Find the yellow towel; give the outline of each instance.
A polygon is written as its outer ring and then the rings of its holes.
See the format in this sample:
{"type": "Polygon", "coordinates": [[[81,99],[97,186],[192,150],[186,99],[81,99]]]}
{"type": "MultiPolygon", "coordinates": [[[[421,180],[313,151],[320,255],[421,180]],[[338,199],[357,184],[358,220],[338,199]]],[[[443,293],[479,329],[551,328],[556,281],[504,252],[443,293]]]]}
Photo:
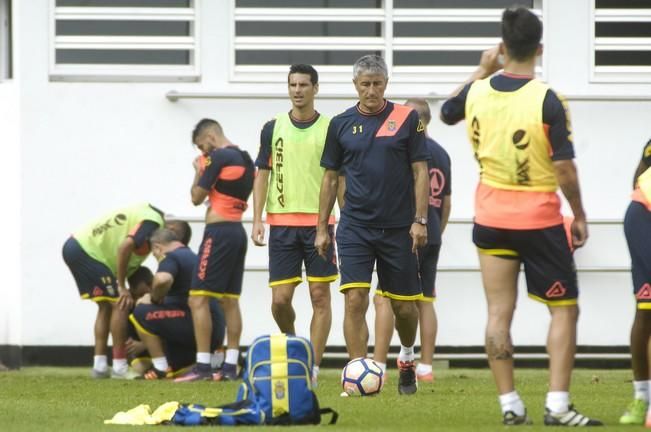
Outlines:
{"type": "Polygon", "coordinates": [[[143,404],[124,412],[119,412],[114,415],[112,419],[104,421],[104,424],[133,425],[156,425],[167,421],[171,421],[175,413],[179,406],[179,402],[167,402],[159,407],[152,413],[149,405],[143,404]]]}

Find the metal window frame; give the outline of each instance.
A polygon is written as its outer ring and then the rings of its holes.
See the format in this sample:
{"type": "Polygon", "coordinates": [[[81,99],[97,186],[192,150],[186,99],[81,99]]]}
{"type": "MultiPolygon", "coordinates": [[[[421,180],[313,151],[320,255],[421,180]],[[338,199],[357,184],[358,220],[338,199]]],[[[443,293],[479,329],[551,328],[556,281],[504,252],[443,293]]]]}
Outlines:
{"type": "Polygon", "coordinates": [[[647,22],[651,26],[651,8],[645,9],[596,9],[596,0],[591,0],[590,5],[591,9],[590,36],[590,83],[612,83],[635,84],[651,84],[651,65],[645,66],[596,66],[596,51],[603,47],[613,51],[625,50],[642,51],[651,51],[651,38],[630,38],[596,37],[596,22],[647,22]]]}
{"type": "Polygon", "coordinates": [[[0,82],[5,81],[13,80],[13,37],[12,8],[10,4],[11,0],[0,0],[0,82]],[[5,27],[3,23],[6,18],[8,25],[5,27]]]}
{"type": "Polygon", "coordinates": [[[116,81],[161,82],[196,81],[200,79],[200,14],[201,0],[192,0],[189,8],[96,7],[56,7],[56,0],[49,0],[49,80],[54,81],[99,81],[103,82],[116,81]],[[117,20],[186,21],[190,24],[191,36],[56,36],[56,20],[74,20],[117,20]],[[185,50],[190,51],[190,65],[185,65],[79,64],[56,64],[56,50],[64,48],[81,49],[128,49],[185,50]]]}
{"type": "MultiPolygon", "coordinates": [[[[502,9],[393,9],[393,0],[385,0],[381,8],[370,8],[237,8],[234,0],[230,0],[231,39],[229,49],[231,54],[229,80],[233,83],[280,83],[286,80],[286,67],[275,65],[237,65],[235,61],[235,51],[245,49],[288,49],[299,46],[316,49],[363,50],[384,52],[392,83],[455,83],[464,79],[474,70],[476,66],[394,66],[393,61],[394,52],[400,50],[420,51],[437,50],[449,51],[468,50],[485,50],[498,43],[500,38],[462,37],[437,38],[393,37],[393,22],[500,22],[502,9]],[[242,21],[277,21],[318,22],[327,20],[343,22],[359,21],[383,23],[383,34],[379,37],[256,37],[236,35],[235,24],[242,21]]],[[[350,80],[350,66],[319,65],[320,82],[342,83],[350,80]]],[[[534,0],[535,10],[545,26],[549,15],[542,6],[544,0],[534,0]]],[[[537,68],[537,75],[546,78],[547,51],[545,49],[542,60],[543,67],[537,68]]]]}

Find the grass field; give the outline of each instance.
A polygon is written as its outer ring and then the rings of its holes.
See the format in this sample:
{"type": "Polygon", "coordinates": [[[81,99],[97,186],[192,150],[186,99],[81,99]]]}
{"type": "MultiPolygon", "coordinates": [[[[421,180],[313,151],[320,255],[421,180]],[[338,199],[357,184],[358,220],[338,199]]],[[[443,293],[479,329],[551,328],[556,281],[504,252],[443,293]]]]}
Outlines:
{"type": "MultiPolygon", "coordinates": [[[[88,369],[70,368],[27,368],[20,371],[0,373],[0,431],[77,431],[112,430],[158,430],[163,426],[104,426],[102,420],[110,418],[118,411],[129,409],[146,402],[153,408],[167,401],[176,401],[217,405],[234,401],[238,383],[185,383],[105,380],[99,381],[88,378],[88,369]]],[[[340,414],[338,425],[329,428],[344,431],[360,430],[413,431],[429,430],[456,431],[474,431],[503,430],[493,383],[488,370],[449,369],[437,371],[435,384],[421,385],[418,393],[411,397],[397,396],[397,372],[391,370],[388,384],[379,396],[364,398],[340,398],[339,371],[322,370],[317,392],[322,406],[335,408],[340,414]]],[[[642,428],[635,426],[617,426],[617,420],[632,396],[631,372],[623,370],[576,370],[573,383],[573,401],[580,410],[605,422],[610,430],[636,430],[642,428]]],[[[538,369],[522,369],[517,372],[518,388],[534,421],[534,426],[525,428],[529,431],[542,430],[543,401],[546,390],[546,371],[538,369]]],[[[314,429],[311,427],[292,427],[293,431],[314,429]]],[[[241,431],[260,428],[237,428],[241,431]]]]}

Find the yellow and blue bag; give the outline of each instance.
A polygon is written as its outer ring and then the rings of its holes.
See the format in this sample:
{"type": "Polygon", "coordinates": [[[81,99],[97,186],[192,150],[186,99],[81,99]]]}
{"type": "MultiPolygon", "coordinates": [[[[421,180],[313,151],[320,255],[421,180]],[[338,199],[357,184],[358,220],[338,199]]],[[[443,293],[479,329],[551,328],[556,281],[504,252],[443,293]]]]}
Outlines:
{"type": "Polygon", "coordinates": [[[250,400],[264,412],[265,423],[275,425],[306,424],[320,424],[322,415],[328,413],[332,414],[329,424],[335,424],[339,415],[331,408],[320,408],[312,386],[312,375],[314,363],[314,352],[311,343],[305,338],[283,334],[268,335],[256,338],[248,349],[242,382],[237,397],[238,401],[250,400]]]}

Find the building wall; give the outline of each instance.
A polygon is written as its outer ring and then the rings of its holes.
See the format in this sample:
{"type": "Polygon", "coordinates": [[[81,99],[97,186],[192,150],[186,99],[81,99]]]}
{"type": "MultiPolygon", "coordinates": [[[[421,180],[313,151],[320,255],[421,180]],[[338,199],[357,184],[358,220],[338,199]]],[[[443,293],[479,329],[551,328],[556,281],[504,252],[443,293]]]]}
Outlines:
{"type": "MultiPolygon", "coordinates": [[[[21,116],[19,95],[20,91],[20,80],[14,79],[0,82],[0,146],[2,154],[0,158],[0,188],[3,205],[0,214],[0,224],[4,229],[4,244],[8,246],[2,256],[2,267],[3,281],[0,285],[0,319],[0,346],[5,345],[17,346],[21,344],[22,312],[22,280],[20,255],[21,235],[21,192],[20,188],[21,158],[22,149],[20,144],[21,116]]],[[[10,363],[11,359],[4,358],[0,354],[0,362],[4,361],[10,363]]],[[[18,53],[14,53],[14,58],[18,57],[18,53]]]]}
{"type": "MultiPolygon", "coordinates": [[[[284,85],[228,84],[230,13],[224,9],[230,2],[201,1],[201,80],[189,83],[97,82],[51,82],[48,78],[50,1],[38,0],[16,10],[16,21],[17,63],[16,83],[0,83],[0,140],[3,144],[0,173],[9,193],[2,215],[3,226],[21,227],[10,232],[11,244],[18,244],[20,253],[8,259],[1,291],[12,300],[0,303],[0,343],[18,341],[25,345],[91,345],[95,305],[79,300],[73,280],[61,258],[61,248],[68,235],[79,226],[110,209],[145,199],[174,215],[200,219],[204,211],[190,204],[189,189],[193,174],[191,162],[196,153],[189,140],[192,127],[201,117],[214,117],[222,123],[229,138],[255,156],[260,126],[277,112],[289,110],[284,85]],[[171,102],[164,96],[171,90],[220,93],[219,97],[171,102]],[[277,95],[270,98],[240,97],[243,92],[277,95]]],[[[589,218],[622,220],[629,198],[632,176],[643,146],[650,134],[647,126],[651,105],[649,101],[582,101],[570,100],[579,172],[589,218]]],[[[486,310],[475,255],[470,239],[470,220],[477,169],[465,137],[464,124],[449,128],[434,119],[428,131],[449,150],[453,163],[453,222],[444,238],[438,287],[439,343],[445,345],[481,345],[486,310]]],[[[548,46],[545,76],[553,87],[568,95],[651,95],[651,85],[589,85],[589,52],[584,40],[570,36],[576,32],[589,32],[589,1],[546,0],[545,18],[548,46]]],[[[634,306],[628,272],[580,272],[582,314],[580,319],[579,344],[626,345],[634,306]]],[[[266,250],[250,245],[242,299],[244,322],[243,344],[248,344],[256,335],[276,331],[270,311],[270,291],[266,283],[266,250]]],[[[591,225],[592,238],[584,249],[577,252],[578,268],[626,267],[629,261],[620,225],[591,225]]],[[[543,345],[548,315],[546,308],[525,298],[523,284],[514,327],[515,344],[543,345]]],[[[352,84],[323,84],[321,94],[350,94],[350,98],[324,98],[317,100],[318,111],[332,116],[355,102],[352,84]]],[[[453,83],[434,86],[402,84],[389,86],[389,95],[451,92],[453,83]]],[[[333,285],[334,322],[329,344],[342,345],[343,298],[333,285]]],[[[309,326],[309,302],[305,286],[297,291],[298,328],[305,334],[309,326]]],[[[195,224],[195,246],[200,239],[201,224],[195,224]]]]}

